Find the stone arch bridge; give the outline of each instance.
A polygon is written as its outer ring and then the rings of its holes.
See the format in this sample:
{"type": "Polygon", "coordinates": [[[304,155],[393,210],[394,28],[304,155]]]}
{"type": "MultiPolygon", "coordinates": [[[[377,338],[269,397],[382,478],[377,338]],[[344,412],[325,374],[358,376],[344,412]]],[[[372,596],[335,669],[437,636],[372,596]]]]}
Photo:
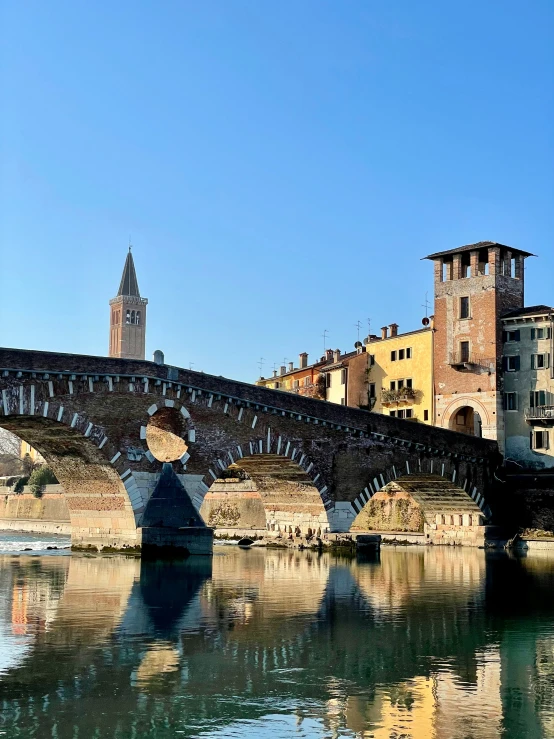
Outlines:
{"type": "Polygon", "coordinates": [[[441,480],[468,502],[459,513],[478,512],[482,522],[490,516],[487,500],[499,454],[494,442],[206,374],[143,361],[0,348],[0,425],[34,446],[51,465],[66,493],[74,544],[119,547],[140,545],[140,531],[164,462],[172,465],[187,494],[192,518],[198,525],[206,495],[215,482],[240,467],[251,482],[251,497],[264,505],[267,527],[289,531],[294,526],[334,532],[348,531],[359,512],[378,491],[401,478],[424,481],[441,480]]]}

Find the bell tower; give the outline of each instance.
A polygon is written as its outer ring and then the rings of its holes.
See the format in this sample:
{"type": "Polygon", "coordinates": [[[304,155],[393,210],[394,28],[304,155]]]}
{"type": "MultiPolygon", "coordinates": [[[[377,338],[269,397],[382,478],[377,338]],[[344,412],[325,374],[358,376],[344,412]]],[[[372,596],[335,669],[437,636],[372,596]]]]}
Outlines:
{"type": "Polygon", "coordinates": [[[118,294],[110,300],[110,330],[109,357],[145,360],[145,352],[146,311],[148,300],[140,295],[132,253],[129,245],[118,294]]]}
{"type": "Polygon", "coordinates": [[[489,240],[476,243],[429,255],[435,266],[434,295],[434,347],[435,425],[468,434],[497,440],[502,448],[504,436],[502,396],[502,356],[503,350],[501,316],[524,305],[524,260],[533,254],[489,240]]]}

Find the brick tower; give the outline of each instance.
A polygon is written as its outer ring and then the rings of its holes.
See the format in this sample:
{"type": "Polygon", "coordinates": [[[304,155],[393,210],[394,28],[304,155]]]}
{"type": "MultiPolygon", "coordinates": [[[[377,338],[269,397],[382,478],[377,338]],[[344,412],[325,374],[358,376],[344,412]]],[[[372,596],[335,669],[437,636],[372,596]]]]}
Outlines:
{"type": "Polygon", "coordinates": [[[434,261],[434,292],[435,296],[434,347],[435,425],[470,434],[498,440],[502,450],[504,439],[502,400],[502,336],[501,315],[524,306],[524,260],[530,253],[494,242],[485,241],[430,255],[426,258],[434,261]]]}
{"type": "Polygon", "coordinates": [[[131,247],[129,247],[117,296],[110,300],[110,333],[109,356],[113,357],[133,359],[145,359],[145,353],[146,309],[148,300],[140,296],[131,247]]]}

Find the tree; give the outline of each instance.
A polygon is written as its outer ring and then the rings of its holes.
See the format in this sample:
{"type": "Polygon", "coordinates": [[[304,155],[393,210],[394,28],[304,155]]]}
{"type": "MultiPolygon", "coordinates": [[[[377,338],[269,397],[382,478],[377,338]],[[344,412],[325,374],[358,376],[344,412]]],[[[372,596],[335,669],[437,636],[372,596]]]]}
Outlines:
{"type": "Polygon", "coordinates": [[[38,498],[43,495],[46,485],[51,484],[57,484],[58,481],[51,469],[51,468],[46,465],[42,465],[42,466],[35,468],[29,478],[28,484],[34,496],[38,498]]]}
{"type": "Polygon", "coordinates": [[[4,429],[0,429],[0,476],[8,476],[22,474],[24,470],[20,454],[20,450],[21,442],[19,438],[4,429]]]}

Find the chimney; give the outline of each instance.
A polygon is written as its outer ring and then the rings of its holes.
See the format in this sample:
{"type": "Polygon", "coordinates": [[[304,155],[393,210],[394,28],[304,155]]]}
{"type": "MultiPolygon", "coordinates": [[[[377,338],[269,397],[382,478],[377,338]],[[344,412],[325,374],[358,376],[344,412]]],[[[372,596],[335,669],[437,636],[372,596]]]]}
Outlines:
{"type": "Polygon", "coordinates": [[[340,349],[336,349],[333,353],[333,360],[335,363],[339,361],[341,354],[340,349]]]}
{"type": "Polygon", "coordinates": [[[282,365],[284,366],[280,366],[280,375],[284,375],[286,372],[286,366],[282,365]]]}
{"type": "Polygon", "coordinates": [[[326,360],[329,361],[333,359],[333,350],[331,349],[327,349],[326,352],[326,360]]]}
{"type": "Polygon", "coordinates": [[[386,326],[381,328],[381,339],[387,339],[388,337],[388,326],[387,328],[386,326]]]}
{"type": "Polygon", "coordinates": [[[294,368],[293,362],[289,362],[288,365],[288,372],[292,372],[294,368]]]}
{"type": "Polygon", "coordinates": [[[396,337],[398,334],[398,328],[399,328],[398,324],[394,323],[393,323],[389,325],[390,331],[390,336],[392,337],[396,337]]]}
{"type": "Polygon", "coordinates": [[[304,352],[299,355],[299,366],[302,370],[302,368],[306,368],[308,365],[308,354],[304,352]]]}
{"type": "Polygon", "coordinates": [[[277,370],[273,370],[273,377],[277,377],[277,370]]]}

